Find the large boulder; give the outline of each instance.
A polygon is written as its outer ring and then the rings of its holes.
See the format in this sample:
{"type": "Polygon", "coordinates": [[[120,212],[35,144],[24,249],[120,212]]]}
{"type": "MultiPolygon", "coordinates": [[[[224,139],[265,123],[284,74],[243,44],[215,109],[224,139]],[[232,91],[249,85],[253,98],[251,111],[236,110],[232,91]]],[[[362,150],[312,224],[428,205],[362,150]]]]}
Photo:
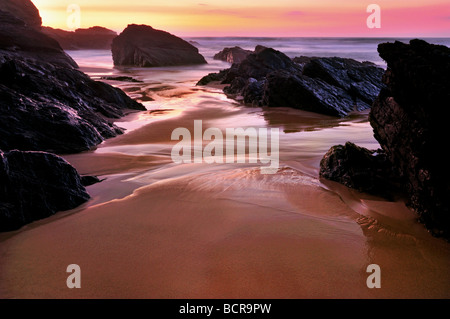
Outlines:
{"type": "Polygon", "coordinates": [[[216,54],[215,54],[213,58],[217,60],[220,60],[231,63],[239,63],[243,61],[249,55],[254,52],[247,50],[240,48],[242,47],[237,46],[229,48],[225,48],[221,51],[216,54]]]}
{"type": "Polygon", "coordinates": [[[360,191],[378,195],[390,198],[394,192],[400,192],[399,182],[384,151],[380,149],[376,150],[368,150],[358,146],[348,141],[345,145],[337,145],[332,147],[323,157],[320,164],[320,177],[340,183],[348,187],[356,189],[360,191]]]}
{"type": "Polygon", "coordinates": [[[250,54],[240,63],[234,63],[229,69],[207,75],[199,81],[197,85],[205,85],[212,81],[219,81],[223,84],[231,84],[223,89],[229,96],[245,103],[260,106],[278,107],[282,106],[291,107],[314,112],[343,117],[355,110],[363,110],[368,109],[382,88],[381,78],[383,70],[368,62],[359,62],[351,59],[335,58],[314,58],[300,57],[291,59],[279,51],[261,46],[256,46],[254,53],[250,54]]]}
{"type": "Polygon", "coordinates": [[[97,26],[84,29],[77,29],[74,31],[67,31],[59,29],[55,29],[50,27],[42,27],[42,31],[49,36],[58,41],[58,42],[64,50],[81,50],[85,49],[102,50],[110,50],[113,40],[117,35],[117,33],[109,29],[97,26]]]}
{"type": "Polygon", "coordinates": [[[60,153],[73,153],[89,149],[107,138],[120,134],[124,131],[113,124],[111,119],[121,117],[126,109],[145,110],[144,106],[132,100],[122,91],[104,83],[91,80],[88,76],[78,70],[75,62],[63,51],[58,42],[40,31],[33,19],[22,13],[33,7],[32,2],[28,1],[1,2],[9,11],[0,10],[0,187],[0,231],[14,230],[29,222],[49,216],[58,211],[72,209],[85,202],[89,197],[83,185],[90,185],[98,180],[90,177],[81,178],[73,167],[61,158],[53,154],[35,151],[48,151],[60,153]],[[13,16],[16,12],[20,17],[13,16]]]}
{"type": "Polygon", "coordinates": [[[119,66],[128,66],[147,67],[170,66],[201,64],[207,63],[203,56],[199,54],[198,49],[188,42],[167,32],[155,29],[146,25],[139,25],[131,24],[117,37],[113,40],[112,47],[112,52],[114,65],[119,66]]]}
{"type": "MultiPolygon", "coordinates": [[[[38,29],[41,27],[42,21],[38,10],[34,4],[29,0],[0,0],[0,10],[5,11],[10,13],[19,19],[23,21],[30,27],[38,29]]],[[[3,18],[0,18],[0,21],[3,22],[3,18]]]]}
{"type": "Polygon", "coordinates": [[[0,27],[0,149],[5,151],[16,149],[27,151],[46,151],[60,153],[71,153],[86,150],[98,144],[107,138],[121,134],[122,130],[113,124],[111,119],[118,118],[123,115],[125,109],[145,110],[144,106],[129,98],[124,92],[105,83],[91,80],[88,76],[76,69],[76,63],[66,55],[57,42],[39,31],[29,27],[20,20],[1,10],[2,23],[0,27]]]}
{"type": "Polygon", "coordinates": [[[60,46],[57,41],[44,34],[38,29],[33,28],[26,22],[16,17],[11,13],[0,9],[0,58],[8,56],[12,59],[27,59],[40,60],[60,66],[71,68],[77,67],[77,65],[70,56],[65,53],[60,46]]]}
{"type": "MultiPolygon", "coordinates": [[[[382,147],[384,155],[392,168],[393,175],[388,181],[400,181],[409,199],[408,205],[418,213],[419,218],[434,235],[450,239],[450,174],[447,157],[443,153],[445,138],[448,134],[446,123],[450,114],[448,106],[450,98],[450,48],[439,45],[433,45],[421,40],[416,39],[407,44],[400,42],[379,44],[378,49],[379,54],[387,63],[388,68],[383,76],[383,82],[387,85],[381,91],[370,111],[369,119],[374,131],[374,136],[382,147]]],[[[361,153],[373,152],[366,150],[349,153],[345,161],[330,160],[330,154],[336,153],[336,146],[327,153],[321,164],[321,176],[338,181],[348,186],[372,192],[365,179],[355,179],[349,184],[343,176],[352,175],[355,170],[360,171],[369,170],[373,171],[388,170],[384,163],[361,161],[361,153]],[[334,175],[328,172],[340,172],[334,175]]],[[[375,190],[376,181],[372,181],[375,190]]]]}
{"type": "Polygon", "coordinates": [[[450,48],[439,45],[433,45],[421,40],[413,40],[408,44],[399,42],[379,44],[378,51],[381,57],[387,62],[388,68],[382,79],[388,87],[382,91],[373,106],[370,115],[370,122],[374,130],[374,135],[386,153],[401,177],[405,178],[407,190],[410,196],[410,204],[418,213],[422,221],[436,234],[450,237],[450,172],[448,168],[448,160],[442,151],[448,135],[447,124],[450,113],[449,107],[450,95],[450,48]]]}
{"type": "Polygon", "coordinates": [[[63,211],[72,209],[87,201],[90,197],[82,184],[81,178],[75,169],[62,158],[52,154],[41,152],[32,152],[12,151],[4,153],[0,150],[0,231],[10,231],[15,230],[28,223],[50,216],[59,211],[63,211]]]}

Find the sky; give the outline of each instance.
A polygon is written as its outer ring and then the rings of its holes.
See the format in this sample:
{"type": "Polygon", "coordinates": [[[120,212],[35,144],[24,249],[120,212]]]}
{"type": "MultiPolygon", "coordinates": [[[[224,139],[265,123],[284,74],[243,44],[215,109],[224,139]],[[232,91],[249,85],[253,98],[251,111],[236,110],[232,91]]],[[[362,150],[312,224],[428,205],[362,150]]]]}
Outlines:
{"type": "Polygon", "coordinates": [[[99,25],[120,32],[130,23],[144,24],[182,36],[224,36],[301,37],[450,37],[450,1],[446,0],[292,0],[176,0],[32,0],[40,12],[44,25],[69,30],[78,25],[83,28],[99,25]],[[380,28],[368,28],[367,19],[374,11],[367,12],[367,7],[371,4],[377,4],[380,9],[380,28]],[[80,7],[79,20],[74,19],[76,13],[67,10],[72,3],[80,7]]]}

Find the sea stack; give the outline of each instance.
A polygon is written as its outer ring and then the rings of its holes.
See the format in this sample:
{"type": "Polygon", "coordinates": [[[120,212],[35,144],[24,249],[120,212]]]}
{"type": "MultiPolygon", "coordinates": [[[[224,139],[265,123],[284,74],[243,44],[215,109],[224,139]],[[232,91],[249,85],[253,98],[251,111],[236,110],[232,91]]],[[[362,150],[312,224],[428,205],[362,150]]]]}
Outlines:
{"type": "Polygon", "coordinates": [[[115,66],[121,66],[151,67],[166,66],[175,66],[186,65],[203,64],[207,63],[203,56],[199,54],[198,49],[188,42],[176,36],[164,31],[154,29],[146,25],[139,25],[131,24],[117,37],[113,40],[112,47],[112,53],[115,66]]]}

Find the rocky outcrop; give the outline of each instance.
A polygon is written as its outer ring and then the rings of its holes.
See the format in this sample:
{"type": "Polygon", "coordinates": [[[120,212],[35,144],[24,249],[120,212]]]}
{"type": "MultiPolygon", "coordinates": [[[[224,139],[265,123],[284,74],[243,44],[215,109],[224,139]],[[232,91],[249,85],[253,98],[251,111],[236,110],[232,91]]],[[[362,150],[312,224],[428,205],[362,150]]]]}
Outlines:
{"type": "Polygon", "coordinates": [[[114,65],[119,66],[128,66],[147,67],[170,66],[201,64],[207,63],[203,56],[199,54],[198,49],[186,41],[167,32],[154,29],[151,26],[131,24],[120,35],[113,40],[112,46],[112,50],[114,65]]]}
{"type": "Polygon", "coordinates": [[[450,172],[448,168],[448,161],[442,152],[445,147],[445,138],[448,134],[447,123],[450,113],[448,106],[450,99],[450,48],[443,46],[429,44],[420,40],[412,40],[409,45],[400,42],[380,44],[378,48],[379,54],[387,62],[388,68],[382,80],[388,85],[386,89],[382,90],[370,113],[370,122],[374,130],[374,135],[384,150],[401,177],[405,178],[407,190],[410,196],[410,204],[418,213],[422,222],[436,234],[450,238],[450,172]]]}
{"type": "MultiPolygon", "coordinates": [[[[124,132],[112,123],[112,119],[122,116],[127,109],[145,110],[144,106],[132,100],[120,90],[102,82],[93,81],[86,75],[78,70],[75,62],[63,51],[58,42],[41,32],[33,20],[27,21],[27,16],[21,13],[19,19],[9,12],[0,10],[0,214],[0,232],[16,229],[25,224],[51,215],[58,211],[71,209],[90,199],[83,185],[90,185],[98,180],[94,177],[81,178],[73,167],[58,156],[40,151],[47,151],[59,153],[73,153],[89,149],[108,138],[124,132]]],[[[27,8],[34,7],[30,1],[15,1],[14,6],[6,8],[16,8],[18,13],[27,12],[27,8]]]]}
{"type": "Polygon", "coordinates": [[[223,61],[231,63],[239,63],[243,61],[249,55],[254,52],[249,50],[245,50],[240,47],[236,46],[235,47],[229,48],[225,48],[221,51],[214,55],[214,59],[223,61]]]}
{"type": "Polygon", "coordinates": [[[351,59],[336,58],[298,58],[292,60],[280,51],[258,45],[254,52],[240,63],[235,63],[228,69],[215,74],[210,74],[200,80],[197,85],[204,85],[211,81],[219,81],[223,84],[229,84],[223,91],[230,96],[245,103],[260,106],[278,107],[282,106],[289,107],[336,116],[345,116],[355,110],[368,109],[382,87],[381,78],[383,70],[368,62],[361,63],[351,59]]]}
{"type": "MultiPolygon", "coordinates": [[[[14,16],[23,21],[30,27],[38,29],[41,27],[42,21],[38,10],[34,4],[29,0],[0,0],[0,10],[11,13],[14,16]]],[[[4,22],[2,18],[0,18],[0,21],[4,22]]]]}
{"type": "Polygon", "coordinates": [[[98,26],[88,28],[86,29],[77,29],[74,31],[67,31],[59,29],[55,29],[50,27],[42,27],[42,32],[54,39],[57,40],[61,47],[65,50],[81,50],[85,49],[102,50],[110,50],[113,40],[117,35],[117,33],[111,30],[98,26]]]}
{"type": "Polygon", "coordinates": [[[87,201],[89,197],[76,170],[62,158],[52,154],[41,152],[32,152],[12,151],[4,153],[0,151],[0,231],[8,231],[15,230],[26,224],[52,215],[57,212],[72,209],[87,201]]]}
{"type": "Polygon", "coordinates": [[[400,192],[399,181],[394,173],[392,166],[384,151],[380,149],[371,151],[356,145],[348,141],[345,145],[337,145],[332,147],[325,155],[322,159],[320,165],[320,177],[340,183],[348,187],[356,189],[360,191],[387,197],[391,197],[394,192],[400,192]]]}
{"type": "Polygon", "coordinates": [[[63,67],[72,68],[77,67],[77,64],[66,54],[55,40],[47,36],[37,29],[30,27],[28,23],[14,16],[10,13],[0,9],[0,59],[4,61],[8,57],[11,59],[18,59],[22,60],[27,59],[38,60],[42,61],[63,67]]]}
{"type": "Polygon", "coordinates": [[[30,151],[46,151],[58,153],[71,153],[86,150],[108,138],[121,134],[122,130],[107,120],[122,117],[125,109],[146,110],[142,105],[132,100],[120,90],[104,83],[91,80],[88,76],[73,67],[77,65],[62,50],[56,41],[36,30],[29,28],[21,21],[4,12],[0,12],[0,16],[5,18],[0,26],[0,148],[4,151],[15,149],[30,151]]]}
{"type": "MultiPolygon", "coordinates": [[[[445,146],[445,138],[448,134],[446,124],[449,114],[448,102],[450,98],[450,49],[444,46],[430,44],[421,40],[413,40],[408,44],[399,42],[379,44],[378,49],[379,54],[387,63],[388,68],[382,78],[387,87],[382,90],[373,105],[369,117],[376,138],[380,144],[397,178],[401,180],[409,199],[408,205],[418,213],[419,218],[434,235],[450,238],[450,172],[448,168],[448,161],[443,153],[445,146]]],[[[352,168],[340,167],[342,163],[336,162],[331,165],[333,170],[346,172],[352,168]]],[[[358,188],[359,182],[352,186],[358,188]]],[[[330,169],[324,166],[323,170],[330,169]]],[[[325,158],[324,165],[328,162],[325,158]]]]}

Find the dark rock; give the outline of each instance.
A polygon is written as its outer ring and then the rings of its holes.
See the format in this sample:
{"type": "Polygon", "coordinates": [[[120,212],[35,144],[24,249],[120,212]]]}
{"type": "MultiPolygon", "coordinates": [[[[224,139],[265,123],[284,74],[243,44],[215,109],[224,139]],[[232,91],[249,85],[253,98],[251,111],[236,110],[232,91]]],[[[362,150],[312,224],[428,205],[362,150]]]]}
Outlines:
{"type": "Polygon", "coordinates": [[[379,54],[387,63],[388,68],[382,79],[388,87],[381,91],[379,96],[372,108],[370,115],[370,122],[374,130],[374,135],[386,153],[388,157],[400,176],[406,180],[406,187],[410,197],[410,205],[419,215],[421,220],[434,234],[450,238],[450,172],[448,168],[448,159],[443,152],[448,134],[447,122],[450,114],[449,106],[450,96],[450,48],[438,45],[433,45],[421,40],[413,40],[408,44],[399,42],[379,44],[378,49],[379,54]]]}
{"type": "Polygon", "coordinates": [[[325,155],[322,159],[320,165],[320,177],[330,180],[338,182],[348,187],[356,189],[360,191],[387,197],[391,197],[394,192],[400,192],[399,182],[392,169],[392,166],[383,150],[368,150],[349,142],[344,145],[333,146],[325,155]]]}
{"type": "Polygon", "coordinates": [[[153,29],[151,26],[131,24],[120,35],[113,40],[112,50],[114,65],[119,66],[158,67],[156,66],[171,66],[197,64],[204,64],[206,61],[203,56],[198,53],[198,49],[188,42],[169,33],[164,31],[153,29]]]}
{"type": "Polygon", "coordinates": [[[302,56],[298,56],[300,57],[295,57],[291,60],[294,62],[302,66],[302,67],[313,60],[313,59],[317,59],[320,57],[314,57],[302,56]]]}
{"type": "MultiPolygon", "coordinates": [[[[251,54],[243,61],[239,64],[232,67],[236,69],[236,73],[237,75],[246,79],[251,78],[258,80],[265,78],[270,72],[283,70],[295,74],[301,72],[301,68],[282,52],[269,48],[259,46],[255,53],[251,54]]],[[[233,80],[229,76],[228,81],[233,80]]]]}
{"type": "Polygon", "coordinates": [[[119,118],[126,109],[145,110],[142,105],[132,100],[120,90],[104,83],[91,80],[88,76],[77,70],[34,60],[21,60],[17,58],[5,57],[0,55],[0,149],[9,150],[15,149],[26,150],[46,151],[60,153],[71,153],[86,150],[100,143],[105,139],[121,134],[122,130],[113,124],[106,118],[119,118]]]}
{"type": "Polygon", "coordinates": [[[264,95],[264,91],[266,84],[266,80],[259,80],[259,81],[253,78],[249,78],[246,82],[246,83],[242,90],[242,95],[244,99],[244,103],[251,104],[255,106],[261,106],[262,104],[263,99],[264,95]]]}
{"type": "Polygon", "coordinates": [[[399,42],[379,44],[378,49],[379,54],[387,63],[388,68],[383,76],[383,82],[387,85],[381,91],[370,111],[369,118],[375,136],[383,150],[383,162],[365,160],[372,151],[360,149],[356,152],[340,146],[332,148],[323,159],[321,165],[321,176],[367,192],[377,191],[380,180],[372,180],[370,172],[368,177],[364,177],[364,171],[387,172],[387,185],[401,181],[402,190],[407,193],[409,200],[408,205],[418,213],[420,219],[433,235],[440,236],[450,239],[450,173],[447,156],[443,154],[448,133],[447,124],[450,113],[448,106],[450,98],[450,48],[439,45],[433,45],[421,40],[416,39],[407,44],[399,42]],[[355,171],[358,177],[361,171],[364,178],[354,179],[355,171]],[[391,169],[385,164],[384,158],[388,159],[391,169]]]}
{"type": "Polygon", "coordinates": [[[72,68],[78,66],[61,48],[57,41],[44,34],[37,29],[31,27],[24,21],[17,18],[10,13],[0,9],[0,57],[10,56],[13,60],[19,52],[21,59],[28,59],[42,60],[52,64],[72,68]]]}
{"type": "Polygon", "coordinates": [[[141,83],[144,81],[140,81],[135,79],[131,77],[125,76],[104,76],[106,77],[101,77],[101,79],[106,80],[111,80],[115,81],[128,82],[141,83]]]}
{"type": "MultiPolygon", "coordinates": [[[[14,230],[29,222],[49,216],[58,211],[74,208],[90,199],[83,185],[94,182],[93,178],[82,179],[73,167],[61,158],[49,153],[28,151],[49,151],[61,153],[72,153],[88,149],[106,139],[122,133],[122,129],[112,124],[110,119],[122,116],[125,109],[145,110],[144,106],[130,99],[124,92],[105,83],[91,80],[88,76],[76,69],[77,65],[61,48],[57,41],[42,33],[22,14],[18,19],[9,12],[0,10],[0,150],[0,190],[0,231],[14,230]]],[[[15,1],[17,12],[24,12],[33,4],[29,1],[15,1]]]]}
{"type": "Polygon", "coordinates": [[[354,110],[364,110],[370,107],[382,87],[381,78],[383,70],[371,64],[358,62],[353,59],[301,57],[292,60],[284,54],[274,49],[258,46],[253,53],[249,55],[239,64],[235,63],[228,69],[216,74],[210,74],[200,80],[198,85],[205,85],[212,79],[230,85],[224,88],[225,93],[248,104],[273,107],[284,106],[341,117],[347,115],[354,110]]]}
{"type": "Polygon", "coordinates": [[[376,98],[381,90],[381,79],[384,72],[381,68],[377,67],[373,64],[363,63],[350,59],[335,57],[333,58],[314,58],[304,65],[303,71],[303,75],[313,78],[318,78],[326,82],[331,85],[341,88],[352,95],[352,97],[359,110],[368,109],[376,98]]]}
{"type": "Polygon", "coordinates": [[[144,106],[130,99],[124,92],[105,83],[91,80],[88,76],[73,67],[77,65],[62,50],[56,41],[36,30],[26,26],[22,21],[13,17],[8,13],[0,11],[0,16],[5,18],[0,26],[0,149],[6,151],[16,149],[27,151],[46,151],[60,153],[71,153],[86,150],[108,138],[122,133],[121,129],[114,125],[106,118],[118,118],[124,115],[124,109],[145,110],[144,106]]]}
{"type": "Polygon", "coordinates": [[[221,82],[224,81],[225,78],[228,73],[228,70],[221,70],[220,72],[216,73],[211,73],[203,77],[198,81],[196,85],[206,85],[212,82],[217,82],[217,81],[221,82]]]}
{"type": "Polygon", "coordinates": [[[96,184],[101,182],[103,180],[101,180],[96,176],[81,176],[81,181],[82,185],[86,187],[89,186],[96,184]]]}
{"type": "Polygon", "coordinates": [[[105,50],[110,50],[113,40],[117,35],[117,33],[111,30],[97,26],[85,29],[78,29],[74,31],[67,31],[59,29],[55,29],[50,27],[42,27],[42,32],[54,39],[59,43],[64,50],[80,50],[84,49],[105,50]]]}
{"type": "Polygon", "coordinates": [[[263,105],[275,107],[291,107],[313,112],[335,116],[340,116],[342,117],[355,110],[354,102],[350,94],[340,87],[329,85],[325,81],[318,79],[310,78],[300,74],[296,75],[286,72],[280,71],[269,74],[265,87],[263,101],[263,105]]]}
{"type": "MultiPolygon", "coordinates": [[[[41,27],[42,21],[38,10],[34,4],[29,0],[0,0],[0,10],[5,11],[10,13],[27,24],[27,26],[38,29],[41,27]]],[[[1,17],[0,20],[3,24],[3,17],[1,17]]]]}
{"type": "Polygon", "coordinates": [[[12,151],[4,153],[0,151],[0,231],[10,231],[15,230],[28,223],[50,216],[59,211],[70,210],[85,202],[90,198],[81,182],[81,178],[73,167],[62,158],[52,154],[41,152],[32,152],[12,151]]]}
{"type": "Polygon", "coordinates": [[[253,52],[249,50],[245,50],[237,46],[230,48],[225,48],[221,51],[218,53],[214,55],[214,59],[219,60],[220,60],[231,63],[239,63],[243,61],[249,54],[253,53],[253,52]]]}

